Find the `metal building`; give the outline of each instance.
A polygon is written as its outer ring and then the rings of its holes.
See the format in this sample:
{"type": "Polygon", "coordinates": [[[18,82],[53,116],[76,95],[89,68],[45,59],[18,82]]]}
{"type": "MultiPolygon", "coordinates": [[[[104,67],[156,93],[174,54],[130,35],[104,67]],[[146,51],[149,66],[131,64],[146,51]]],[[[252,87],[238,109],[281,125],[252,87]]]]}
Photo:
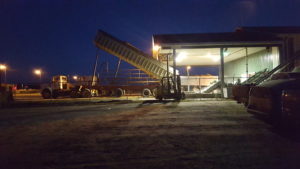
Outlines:
{"type": "Polygon", "coordinates": [[[286,62],[290,59],[297,56],[300,50],[300,27],[239,27],[234,32],[220,33],[181,34],[167,34],[153,35],[153,56],[155,59],[165,63],[168,57],[170,61],[170,65],[179,66],[213,66],[218,67],[219,75],[215,83],[208,86],[201,92],[208,93],[218,88],[221,89],[220,93],[224,96],[225,87],[229,84],[233,84],[245,81],[250,77],[259,72],[264,71],[270,71],[279,65],[286,62]]]}

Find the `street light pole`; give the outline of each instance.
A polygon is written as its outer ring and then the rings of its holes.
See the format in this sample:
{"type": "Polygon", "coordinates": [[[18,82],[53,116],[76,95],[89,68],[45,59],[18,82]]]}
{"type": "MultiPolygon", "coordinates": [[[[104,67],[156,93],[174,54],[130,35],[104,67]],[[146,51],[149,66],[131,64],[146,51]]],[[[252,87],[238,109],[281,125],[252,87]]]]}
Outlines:
{"type": "MultiPolygon", "coordinates": [[[[0,64],[0,75],[2,72],[3,70],[4,74],[4,81],[3,79],[4,82],[5,84],[6,82],[6,74],[7,66],[3,64],[0,64]]],[[[0,79],[1,82],[2,80],[2,79],[0,79]]],[[[1,78],[1,74],[0,76],[0,78],[1,78]]]]}
{"type": "Polygon", "coordinates": [[[7,83],[7,79],[6,81],[7,77],[7,73],[5,68],[4,70],[4,83],[7,83]]]}

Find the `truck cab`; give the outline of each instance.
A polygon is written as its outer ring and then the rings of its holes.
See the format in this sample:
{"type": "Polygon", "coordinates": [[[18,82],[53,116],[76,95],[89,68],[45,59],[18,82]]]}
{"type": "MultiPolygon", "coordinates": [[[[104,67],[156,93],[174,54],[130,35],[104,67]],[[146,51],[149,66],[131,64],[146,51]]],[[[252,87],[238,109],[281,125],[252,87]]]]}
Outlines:
{"type": "Polygon", "coordinates": [[[43,86],[42,85],[42,89],[41,94],[44,99],[57,98],[58,96],[62,96],[69,95],[71,90],[73,87],[69,82],[68,84],[68,80],[67,76],[63,75],[56,75],[58,76],[53,76],[52,79],[51,84],[50,84],[43,86]]]}

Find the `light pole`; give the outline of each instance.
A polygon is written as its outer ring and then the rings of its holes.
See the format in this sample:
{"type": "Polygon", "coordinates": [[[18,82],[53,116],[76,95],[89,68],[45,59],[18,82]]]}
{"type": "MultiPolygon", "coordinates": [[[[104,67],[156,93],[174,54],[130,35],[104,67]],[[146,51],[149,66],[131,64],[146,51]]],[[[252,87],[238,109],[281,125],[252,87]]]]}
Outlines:
{"type": "MultiPolygon", "coordinates": [[[[6,74],[7,66],[3,64],[0,64],[0,71],[5,71],[4,72],[4,81],[6,84],[6,74]]],[[[0,80],[1,82],[1,78],[0,80]]],[[[0,73],[1,73],[2,72],[0,72],[0,73]]],[[[1,77],[1,76],[0,75],[0,77],[1,77]]]]}
{"type": "Polygon", "coordinates": [[[36,69],[32,72],[36,75],[39,76],[40,83],[41,83],[42,75],[42,70],[40,69],[36,69]]]}
{"type": "Polygon", "coordinates": [[[190,91],[189,78],[189,74],[190,76],[189,72],[190,68],[191,70],[191,66],[187,66],[186,68],[188,79],[188,91],[190,91]]]}

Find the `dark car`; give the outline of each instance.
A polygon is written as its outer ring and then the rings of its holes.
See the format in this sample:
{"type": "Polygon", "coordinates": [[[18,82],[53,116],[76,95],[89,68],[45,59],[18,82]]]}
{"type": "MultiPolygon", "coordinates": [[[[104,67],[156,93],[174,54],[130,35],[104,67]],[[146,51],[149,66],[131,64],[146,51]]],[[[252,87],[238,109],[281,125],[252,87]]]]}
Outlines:
{"type": "Polygon", "coordinates": [[[291,118],[288,117],[294,117],[299,116],[298,114],[300,101],[299,96],[300,98],[300,72],[297,72],[299,68],[295,68],[293,72],[284,72],[278,73],[272,76],[271,80],[264,82],[257,86],[252,87],[249,93],[249,102],[247,107],[248,111],[253,113],[266,115],[270,119],[272,123],[276,125],[286,121],[291,118]]]}

